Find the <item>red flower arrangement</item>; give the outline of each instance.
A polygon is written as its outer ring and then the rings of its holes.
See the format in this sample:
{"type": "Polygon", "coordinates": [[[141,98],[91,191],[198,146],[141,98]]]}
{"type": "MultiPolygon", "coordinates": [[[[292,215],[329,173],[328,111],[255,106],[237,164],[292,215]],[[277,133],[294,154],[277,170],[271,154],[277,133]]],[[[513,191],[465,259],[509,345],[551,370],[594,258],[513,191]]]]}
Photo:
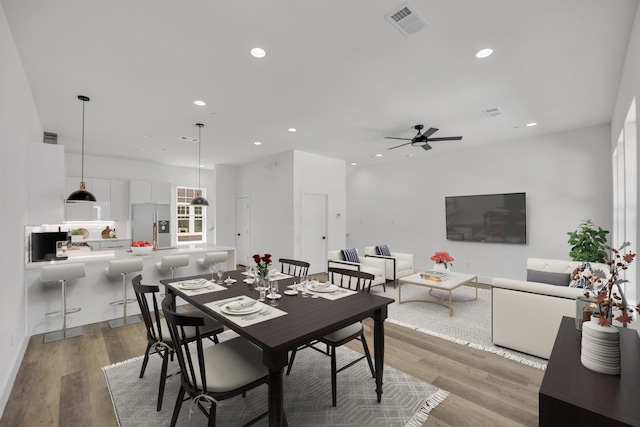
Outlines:
{"type": "Polygon", "coordinates": [[[272,261],[271,258],[271,254],[266,253],[263,257],[258,254],[253,255],[253,260],[257,265],[258,275],[261,277],[267,277],[269,271],[269,267],[272,261]]]}
{"type": "Polygon", "coordinates": [[[436,252],[435,253],[431,258],[431,260],[437,263],[444,264],[444,266],[448,268],[448,267],[452,266],[452,261],[454,261],[454,258],[449,255],[448,252],[436,252]]]}

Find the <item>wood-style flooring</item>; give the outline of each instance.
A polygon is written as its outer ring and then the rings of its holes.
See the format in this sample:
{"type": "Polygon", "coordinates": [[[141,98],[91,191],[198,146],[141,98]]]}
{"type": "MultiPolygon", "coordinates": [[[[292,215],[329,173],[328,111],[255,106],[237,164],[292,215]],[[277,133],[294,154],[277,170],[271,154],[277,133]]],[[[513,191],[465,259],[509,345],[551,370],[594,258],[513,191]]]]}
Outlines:
{"type": "MultiPolygon", "coordinates": [[[[42,335],[32,336],[8,402],[0,421],[0,427],[36,426],[93,427],[117,427],[109,394],[101,367],[142,355],[145,349],[146,341],[142,322],[112,330],[106,322],[84,326],[84,336],[45,344],[42,335]]],[[[425,426],[455,427],[468,426],[538,426],[538,392],[545,372],[485,351],[470,348],[386,322],[385,327],[386,344],[385,363],[450,392],[449,397],[431,412],[425,426]]],[[[361,343],[354,343],[352,349],[361,350],[361,343]]],[[[369,344],[373,343],[373,337],[367,337],[369,344]]]]}

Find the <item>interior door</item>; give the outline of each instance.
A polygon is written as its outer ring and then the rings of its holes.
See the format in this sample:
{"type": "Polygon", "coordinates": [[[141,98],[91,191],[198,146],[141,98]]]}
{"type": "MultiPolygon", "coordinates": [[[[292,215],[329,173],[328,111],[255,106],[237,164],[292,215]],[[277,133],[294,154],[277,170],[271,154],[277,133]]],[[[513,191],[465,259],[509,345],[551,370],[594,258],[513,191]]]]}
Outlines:
{"type": "Polygon", "coordinates": [[[236,207],[236,228],[236,263],[244,265],[252,265],[251,254],[250,216],[251,208],[249,195],[242,195],[237,196],[236,207]]]}
{"type": "Polygon", "coordinates": [[[309,273],[315,274],[326,271],[327,247],[327,195],[314,193],[303,193],[301,220],[302,224],[301,231],[301,259],[311,263],[309,273]]]}

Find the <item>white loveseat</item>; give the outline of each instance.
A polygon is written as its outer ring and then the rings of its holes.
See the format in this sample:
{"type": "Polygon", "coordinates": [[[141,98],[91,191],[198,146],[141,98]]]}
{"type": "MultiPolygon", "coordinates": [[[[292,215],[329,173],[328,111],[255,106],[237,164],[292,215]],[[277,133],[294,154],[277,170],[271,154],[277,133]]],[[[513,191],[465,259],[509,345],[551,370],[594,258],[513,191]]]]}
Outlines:
{"type": "Polygon", "coordinates": [[[364,248],[365,257],[375,257],[383,259],[385,263],[386,279],[394,282],[394,287],[396,284],[398,279],[409,275],[414,274],[414,255],[408,253],[390,252],[390,257],[386,257],[377,254],[375,245],[364,248]]]}
{"type": "MultiPolygon", "coordinates": [[[[537,282],[516,280],[503,278],[494,278],[492,282],[492,339],[494,344],[547,359],[549,358],[561,320],[563,316],[576,317],[576,298],[584,294],[583,289],[537,282]]],[[[526,269],[545,272],[570,274],[583,263],[579,262],[552,259],[528,258],[526,269]]],[[[592,269],[600,269],[607,272],[608,268],[603,264],[591,263],[592,269]]]]}
{"type": "Polygon", "coordinates": [[[385,260],[377,258],[361,256],[358,252],[358,256],[360,263],[356,263],[345,261],[340,250],[332,250],[328,252],[328,267],[332,267],[352,269],[369,273],[375,276],[372,286],[381,284],[384,286],[386,282],[385,260]]]}

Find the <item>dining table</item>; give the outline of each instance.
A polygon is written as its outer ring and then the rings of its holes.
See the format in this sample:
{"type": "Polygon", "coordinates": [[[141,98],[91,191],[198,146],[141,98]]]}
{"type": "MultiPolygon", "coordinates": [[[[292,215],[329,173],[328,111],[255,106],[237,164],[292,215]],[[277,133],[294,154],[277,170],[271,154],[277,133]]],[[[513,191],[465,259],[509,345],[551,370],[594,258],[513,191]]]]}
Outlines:
{"type": "Polygon", "coordinates": [[[200,279],[213,279],[211,274],[207,274],[160,280],[166,287],[166,292],[172,293],[216,320],[262,349],[263,361],[268,370],[268,414],[269,426],[287,426],[284,408],[284,391],[283,372],[288,363],[288,352],[344,327],[367,318],[373,318],[375,389],[377,402],[381,402],[383,391],[384,347],[384,322],[387,317],[388,305],[392,303],[393,299],[366,292],[350,292],[341,297],[330,298],[321,296],[316,298],[284,294],[295,283],[300,283],[300,277],[281,275],[278,279],[280,297],[277,301],[278,305],[272,312],[279,314],[262,318],[254,316],[242,317],[226,315],[217,308],[221,301],[232,301],[238,298],[259,299],[259,293],[252,286],[243,270],[225,271],[223,277],[228,282],[216,286],[214,292],[205,290],[194,292],[181,288],[180,283],[200,279]],[[249,318],[249,322],[242,321],[249,318]]]}

